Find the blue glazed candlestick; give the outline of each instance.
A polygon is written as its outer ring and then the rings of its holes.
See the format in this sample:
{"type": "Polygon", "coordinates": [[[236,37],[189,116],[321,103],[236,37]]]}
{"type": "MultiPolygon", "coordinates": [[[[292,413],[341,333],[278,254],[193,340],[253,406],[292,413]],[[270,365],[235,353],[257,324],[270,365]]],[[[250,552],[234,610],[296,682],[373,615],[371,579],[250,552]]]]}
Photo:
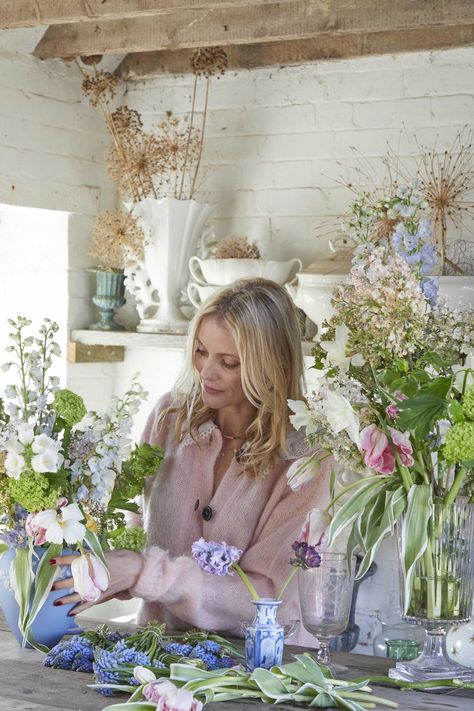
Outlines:
{"type": "Polygon", "coordinates": [[[281,664],[283,656],[284,638],[284,629],[276,620],[276,616],[281,600],[263,598],[252,601],[256,608],[256,614],[253,622],[245,626],[245,652],[246,670],[250,672],[259,667],[269,669],[273,666],[281,664]]]}

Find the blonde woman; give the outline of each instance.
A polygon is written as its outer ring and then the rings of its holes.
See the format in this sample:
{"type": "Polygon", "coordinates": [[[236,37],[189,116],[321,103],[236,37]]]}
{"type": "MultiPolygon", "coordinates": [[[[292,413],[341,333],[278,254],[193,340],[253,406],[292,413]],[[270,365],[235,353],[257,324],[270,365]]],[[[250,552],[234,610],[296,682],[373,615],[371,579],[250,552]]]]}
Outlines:
{"type": "MultiPolygon", "coordinates": [[[[244,551],[239,563],[262,597],[273,597],[288,574],[291,545],[299,535],[307,512],[316,505],[322,509],[328,502],[328,478],[326,470],[305,486],[302,492],[291,491],[286,478],[308,452],[302,435],[290,426],[287,399],[302,399],[304,383],[299,327],[294,305],[284,289],[269,280],[255,279],[237,281],[205,302],[191,322],[185,368],[172,393],[163,396],[150,414],[142,440],[162,446],[165,454],[158,477],[152,477],[144,495],[144,521],[148,536],[148,548],[143,555],[125,550],[106,554],[111,576],[111,584],[98,602],[114,597],[136,596],[143,599],[137,621],[142,624],[154,618],[165,622],[173,629],[200,627],[241,635],[239,620],[252,620],[253,610],[247,591],[237,576],[214,577],[206,574],[191,557],[191,545],[200,538],[226,542],[244,551]]],[[[292,584],[286,593],[278,618],[283,622],[300,617],[296,583],[292,584]]],[[[311,637],[301,629],[297,643],[310,643],[311,637]]],[[[77,602],[79,595],[69,595],[62,602],[77,602]]],[[[74,614],[90,606],[86,602],[74,608],[74,614]]],[[[71,580],[56,584],[64,588],[71,580]]],[[[58,557],[57,564],[69,562],[58,557]]]]}

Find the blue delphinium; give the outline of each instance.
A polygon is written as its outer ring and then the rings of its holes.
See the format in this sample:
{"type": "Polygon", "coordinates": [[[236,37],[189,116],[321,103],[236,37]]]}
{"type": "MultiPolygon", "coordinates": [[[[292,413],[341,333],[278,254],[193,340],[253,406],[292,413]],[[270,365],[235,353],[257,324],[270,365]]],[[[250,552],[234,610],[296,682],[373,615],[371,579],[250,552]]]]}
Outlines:
{"type": "MultiPolygon", "coordinates": [[[[13,516],[14,526],[11,528],[2,530],[0,534],[0,541],[6,544],[10,548],[24,548],[28,547],[28,536],[25,529],[26,518],[27,518],[29,512],[17,503],[15,506],[15,511],[13,516]]],[[[9,516],[3,516],[0,520],[0,526],[5,526],[8,524],[9,516]]]]}

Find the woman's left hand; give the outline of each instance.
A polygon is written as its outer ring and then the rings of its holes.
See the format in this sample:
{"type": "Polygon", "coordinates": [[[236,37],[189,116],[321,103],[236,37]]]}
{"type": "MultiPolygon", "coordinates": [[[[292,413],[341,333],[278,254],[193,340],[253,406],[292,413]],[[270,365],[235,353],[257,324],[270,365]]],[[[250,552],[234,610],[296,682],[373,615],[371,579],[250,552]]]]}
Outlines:
{"type": "MultiPolygon", "coordinates": [[[[105,557],[110,576],[108,588],[101,593],[95,601],[83,601],[77,591],[56,600],[54,604],[59,605],[78,603],[67,615],[73,616],[93,606],[114,598],[127,599],[131,597],[128,591],[134,584],[140,573],[143,564],[143,560],[140,554],[129,550],[115,550],[105,552],[105,557]]],[[[74,579],[72,577],[54,581],[51,590],[60,590],[74,588],[74,579]]],[[[51,560],[50,564],[55,566],[70,565],[80,556],[74,555],[65,555],[51,560]]]]}

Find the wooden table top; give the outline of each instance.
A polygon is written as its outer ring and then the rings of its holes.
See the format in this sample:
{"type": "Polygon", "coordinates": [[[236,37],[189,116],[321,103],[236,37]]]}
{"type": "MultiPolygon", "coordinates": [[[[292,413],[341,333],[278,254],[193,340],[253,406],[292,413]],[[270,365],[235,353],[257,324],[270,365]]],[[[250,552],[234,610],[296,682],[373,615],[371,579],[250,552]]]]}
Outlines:
{"type": "MultiPolygon", "coordinates": [[[[43,655],[35,650],[21,648],[8,630],[2,617],[0,619],[0,711],[100,711],[107,705],[126,701],[128,697],[122,694],[110,699],[101,696],[87,685],[93,682],[93,676],[85,673],[65,671],[42,667],[43,655]]],[[[372,685],[375,694],[400,703],[400,711],[454,711],[459,710],[470,711],[474,710],[474,692],[428,693],[416,691],[401,691],[397,689],[372,685]]],[[[356,654],[334,653],[333,660],[349,667],[349,671],[338,675],[342,678],[359,677],[368,674],[386,674],[392,660],[356,654]]],[[[253,706],[261,711],[270,707],[251,700],[244,700],[239,702],[228,702],[211,705],[217,711],[235,711],[244,704],[253,706]]],[[[288,646],[285,653],[301,652],[301,648],[288,646]]],[[[97,625],[96,621],[86,626],[92,627],[97,625]]],[[[293,708],[281,704],[278,708],[293,708]]]]}

